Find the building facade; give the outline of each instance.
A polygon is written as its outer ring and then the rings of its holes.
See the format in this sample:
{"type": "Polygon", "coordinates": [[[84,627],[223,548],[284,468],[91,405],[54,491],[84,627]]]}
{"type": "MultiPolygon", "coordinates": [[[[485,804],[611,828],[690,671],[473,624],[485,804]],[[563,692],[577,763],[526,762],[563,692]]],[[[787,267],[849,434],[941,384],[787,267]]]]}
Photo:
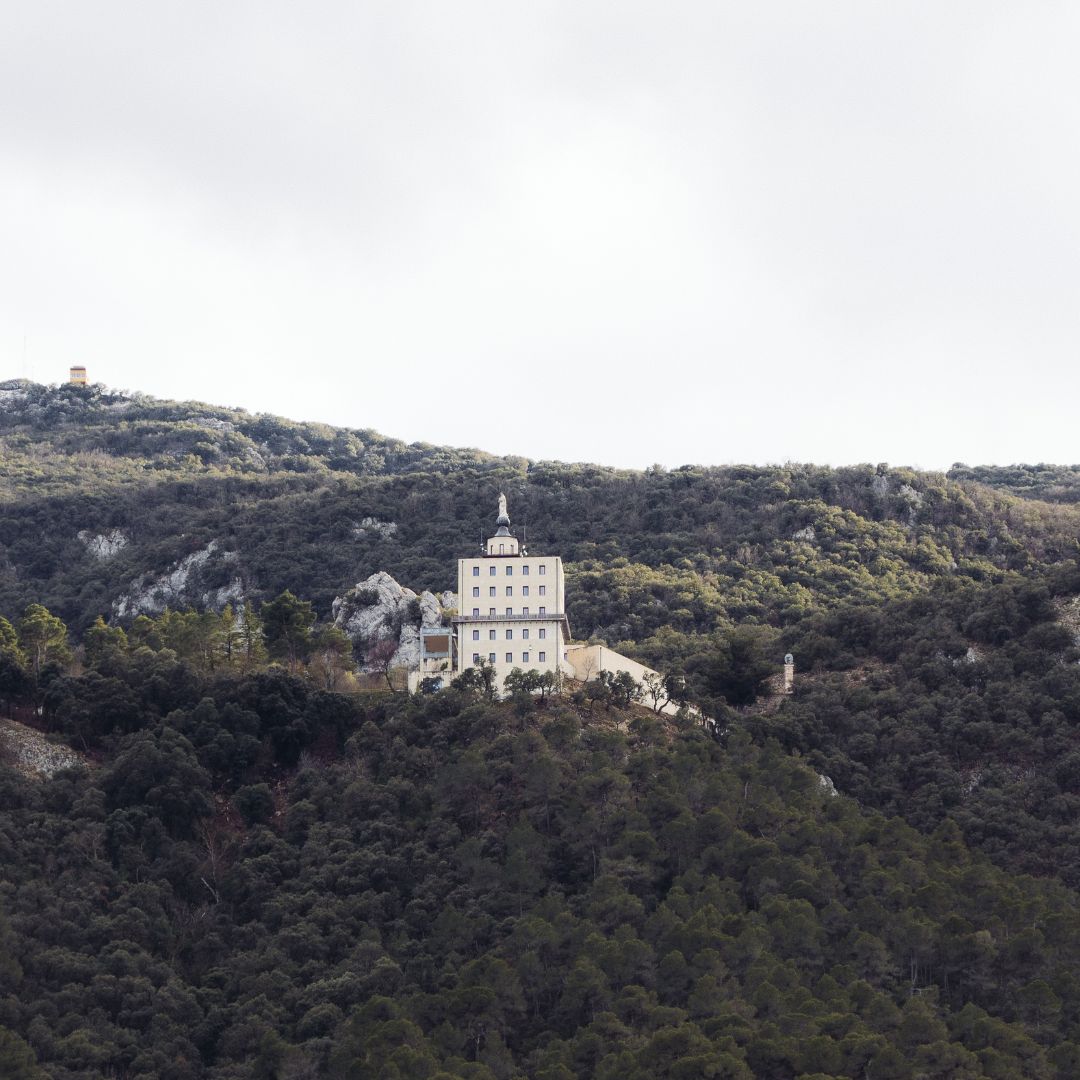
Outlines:
{"type": "Polygon", "coordinates": [[[565,587],[561,557],[529,555],[511,529],[504,495],[500,495],[496,532],[485,541],[481,555],[458,560],[458,614],[454,619],[455,643],[454,674],[486,661],[493,665],[500,684],[512,669],[561,672],[568,671],[567,654],[570,631],[564,608],[565,587]]]}

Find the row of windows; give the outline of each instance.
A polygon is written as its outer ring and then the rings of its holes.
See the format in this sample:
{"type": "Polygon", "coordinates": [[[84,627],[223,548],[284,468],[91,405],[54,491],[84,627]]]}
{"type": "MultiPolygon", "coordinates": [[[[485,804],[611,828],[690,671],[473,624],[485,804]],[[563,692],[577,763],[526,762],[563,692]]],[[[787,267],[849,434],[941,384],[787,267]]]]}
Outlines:
{"type": "MultiPolygon", "coordinates": [[[[505,652],[505,661],[508,665],[514,663],[514,654],[511,652],[505,652]]],[[[524,664],[529,664],[531,655],[528,651],[521,654],[521,662],[524,664]]],[[[542,663],[546,662],[546,652],[540,651],[537,655],[537,662],[542,663]]],[[[481,661],[481,653],[473,653],[473,664],[479,664],[481,661]]],[[[488,654],[488,660],[491,664],[496,662],[496,653],[493,652],[488,654]]]]}
{"type": "MultiPolygon", "coordinates": [[[[528,606],[524,606],[521,610],[520,615],[530,615],[530,610],[528,606]]],[[[542,616],[546,614],[546,607],[541,605],[538,609],[538,615],[542,616]]],[[[489,607],[488,616],[496,616],[496,607],[489,607]]],[[[472,616],[480,616],[480,609],[475,606],[472,610],[472,616]]],[[[514,615],[512,607],[505,608],[505,615],[514,615]]]]}
{"type": "MultiPolygon", "coordinates": [[[[530,566],[524,563],[521,567],[521,574],[527,577],[530,573],[530,566]]],[[[513,576],[513,565],[508,563],[505,567],[505,572],[506,576],[513,576]]],[[[481,569],[479,565],[473,565],[472,572],[472,576],[480,576],[481,569]]],[[[489,568],[489,576],[495,576],[497,572],[497,566],[492,564],[489,568]]],[[[538,568],[538,572],[541,576],[546,574],[546,565],[542,564],[538,568]]]]}
{"type": "MultiPolygon", "coordinates": [[[[529,627],[521,629],[521,638],[525,640],[529,639],[530,635],[529,627]]],[[[514,633],[513,629],[505,629],[505,636],[506,640],[513,640],[514,633]]],[[[497,632],[495,629],[489,629],[488,634],[489,640],[496,640],[497,632]]],[[[472,640],[480,640],[480,629],[473,629],[472,634],[472,640]]],[[[541,639],[546,639],[546,629],[541,627],[538,631],[538,637],[541,639]]]]}
{"type": "MultiPolygon", "coordinates": [[[[521,587],[521,595],[526,596],[530,595],[530,587],[526,585],[521,587]]],[[[472,590],[472,594],[475,598],[480,596],[480,586],[474,586],[472,590]]],[[[489,597],[495,597],[498,589],[494,586],[489,586],[489,597]]],[[[505,596],[513,596],[513,586],[505,586],[505,596]]],[[[546,595],[546,586],[541,584],[538,588],[538,595],[546,595]]]]}

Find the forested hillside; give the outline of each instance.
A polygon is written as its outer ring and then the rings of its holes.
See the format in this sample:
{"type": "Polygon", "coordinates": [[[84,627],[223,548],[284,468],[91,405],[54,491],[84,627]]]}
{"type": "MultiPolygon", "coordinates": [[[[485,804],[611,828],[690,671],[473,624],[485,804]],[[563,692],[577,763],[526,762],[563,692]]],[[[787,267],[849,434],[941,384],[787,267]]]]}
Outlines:
{"type": "Polygon", "coordinates": [[[100,756],[101,766],[35,784],[3,772],[0,1027],[0,1059],[11,1076],[38,1077],[28,1046],[51,1078],[142,1077],[628,1078],[702,1077],[1069,1077],[1080,1067],[1080,906],[1061,884],[1009,875],[968,850],[951,822],[926,835],[829,792],[807,766],[733,728],[718,740],[693,725],[672,732],[644,710],[586,709],[566,701],[496,705],[465,689],[416,699],[392,695],[364,700],[319,692],[280,670],[206,680],[166,651],[114,642],[99,646],[92,670],[54,684],[48,699],[50,722],[100,756]]]}
{"type": "Polygon", "coordinates": [[[96,388],[0,384],[0,611],[41,601],[80,631],[146,578],[162,575],[215,544],[184,587],[187,599],[198,606],[235,581],[250,599],[267,599],[289,588],[325,616],[335,595],[379,569],[415,589],[453,589],[456,558],[470,551],[492,519],[495,494],[505,489],[516,526],[526,528],[532,549],[559,552],[568,564],[568,605],[577,636],[638,640],[664,628],[698,634],[750,620],[779,626],[812,609],[860,600],[874,603],[922,591],[938,579],[996,580],[1004,573],[1055,563],[1075,555],[1078,510],[1005,495],[979,484],[880,465],[833,469],[806,466],[655,469],[641,473],[396,443],[373,432],[336,429],[206,406],[115,395],[96,388]]]}
{"type": "Polygon", "coordinates": [[[0,383],[0,693],[0,708],[76,749],[89,764],[42,781],[0,765],[0,1075],[58,1078],[537,1078],[1076,1077],[1080,1066],[1080,565],[1069,469],[955,467],[947,476],[879,465],[833,469],[802,465],[625,471],[399,443],[378,435],[102,390],[0,383]],[[717,726],[659,719],[625,686],[567,687],[562,695],[493,701],[479,678],[433,696],[358,689],[351,643],[329,622],[332,599],[379,569],[415,589],[452,590],[456,562],[490,525],[500,489],[533,549],[565,558],[568,617],[577,638],[601,640],[654,666],[717,726]],[[786,650],[797,656],[795,694],[775,695],[773,679],[786,650]]]}

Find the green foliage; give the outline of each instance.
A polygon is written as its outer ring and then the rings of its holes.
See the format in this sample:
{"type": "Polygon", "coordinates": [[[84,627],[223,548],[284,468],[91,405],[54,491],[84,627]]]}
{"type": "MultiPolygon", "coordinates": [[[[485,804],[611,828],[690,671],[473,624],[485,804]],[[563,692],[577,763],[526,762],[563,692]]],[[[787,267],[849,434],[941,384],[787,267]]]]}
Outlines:
{"type": "Polygon", "coordinates": [[[300,600],[287,590],[274,600],[263,605],[260,612],[265,642],[270,656],[287,660],[291,671],[295,671],[297,664],[308,656],[312,641],[312,628],[315,618],[311,603],[300,600]]]}
{"type": "Polygon", "coordinates": [[[424,696],[341,697],[282,672],[195,671],[166,650],[130,645],[127,654],[101,650],[97,668],[55,684],[48,701],[55,724],[84,733],[106,758],[105,765],[34,786],[0,769],[3,893],[11,929],[0,928],[0,955],[14,958],[0,991],[0,1023],[29,1045],[53,1080],[74,1080],[90,1070],[140,1079],[161,1076],[641,1077],[935,1075],[1067,1076],[1080,1032],[1074,971],[1080,960],[1080,901],[1061,885],[1008,875],[968,849],[958,828],[947,824],[930,836],[825,792],[812,771],[771,743],[759,747],[737,730],[718,740],[694,725],[673,737],[644,709],[619,719],[629,734],[592,724],[555,698],[524,723],[511,703],[491,704],[467,687],[424,696]]]}
{"type": "Polygon", "coordinates": [[[67,640],[67,629],[63,622],[41,605],[35,603],[28,606],[18,624],[18,645],[26,656],[34,676],[38,677],[46,664],[50,662],[62,662],[70,657],[67,640]]]}
{"type": "Polygon", "coordinates": [[[0,622],[0,704],[88,752],[95,767],[34,784],[0,767],[0,1072],[61,1080],[353,1076],[559,1080],[580,1077],[1074,1077],[1080,1067],[1080,902],[1080,657],[1075,469],[953,469],[948,477],[880,466],[654,469],[644,473],[492,457],[198,405],[28,384],[0,410],[0,608],[23,618],[0,622]],[[353,693],[349,641],[326,621],[335,595],[380,568],[415,587],[442,590],[501,488],[538,549],[565,557],[568,617],[579,638],[607,641],[663,673],[648,687],[609,673],[560,698],[555,678],[515,671],[499,704],[489,664],[470,669],[441,694],[353,693]],[[207,553],[172,609],[116,620],[117,604],[195,552],[207,553]],[[654,713],[664,698],[695,701],[719,721],[714,737],[685,713],[671,721],[654,713]],[[799,664],[794,697],[772,697],[768,683],[789,648],[799,664]],[[87,539],[115,529],[128,543],[101,559],[87,539]],[[84,670],[72,658],[65,623],[81,638],[84,670]],[[239,581],[246,600],[215,609],[239,581]],[[359,527],[370,516],[397,531],[359,527]]]}

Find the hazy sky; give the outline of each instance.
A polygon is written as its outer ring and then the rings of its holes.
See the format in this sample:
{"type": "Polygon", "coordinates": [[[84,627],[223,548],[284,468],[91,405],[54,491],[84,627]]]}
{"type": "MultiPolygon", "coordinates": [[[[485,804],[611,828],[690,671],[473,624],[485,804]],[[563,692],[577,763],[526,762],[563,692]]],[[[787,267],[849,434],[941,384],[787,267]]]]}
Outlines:
{"type": "Polygon", "coordinates": [[[1075,418],[1080,387],[1080,7],[1074,2],[701,2],[357,2],[37,0],[0,6],[0,375],[60,382],[73,362],[107,385],[382,431],[406,439],[622,465],[795,461],[921,463],[1080,460],[1075,418]]]}

